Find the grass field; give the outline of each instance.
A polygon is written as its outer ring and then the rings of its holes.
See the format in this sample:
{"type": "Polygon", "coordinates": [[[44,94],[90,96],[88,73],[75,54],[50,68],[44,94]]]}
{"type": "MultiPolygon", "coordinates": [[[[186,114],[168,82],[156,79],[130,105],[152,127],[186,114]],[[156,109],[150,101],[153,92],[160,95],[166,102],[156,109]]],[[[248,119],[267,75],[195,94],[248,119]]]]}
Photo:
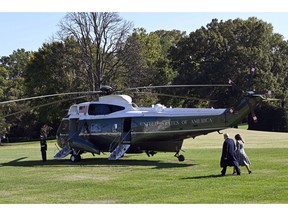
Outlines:
{"type": "Polygon", "coordinates": [[[108,154],[94,157],[90,154],[84,154],[80,163],[71,163],[69,159],[53,160],[53,156],[56,152],[55,141],[49,141],[47,155],[49,160],[44,164],[41,159],[39,142],[23,143],[4,146],[0,146],[0,204],[7,204],[44,204],[167,204],[282,204],[288,204],[288,133],[257,132],[240,129],[228,129],[222,132],[228,132],[233,138],[236,133],[240,133],[246,141],[246,151],[252,163],[252,174],[248,175],[247,170],[242,166],[242,176],[232,175],[232,168],[227,168],[227,174],[224,178],[219,176],[220,172],[219,162],[223,140],[223,136],[217,133],[186,140],[183,146],[183,154],[187,160],[183,162],[178,162],[173,153],[158,153],[153,157],[149,157],[145,154],[126,155],[119,161],[108,161],[108,154]]]}

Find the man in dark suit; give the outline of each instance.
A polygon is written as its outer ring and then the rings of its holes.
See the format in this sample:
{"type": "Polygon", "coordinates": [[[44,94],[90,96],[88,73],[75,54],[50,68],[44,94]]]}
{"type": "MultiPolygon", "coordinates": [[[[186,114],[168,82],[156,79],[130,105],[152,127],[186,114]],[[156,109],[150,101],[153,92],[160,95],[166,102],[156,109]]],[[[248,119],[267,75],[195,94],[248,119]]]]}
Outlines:
{"type": "Polygon", "coordinates": [[[225,177],[227,166],[232,166],[235,168],[237,175],[240,175],[241,173],[237,159],[235,151],[235,144],[233,139],[229,138],[229,136],[228,134],[224,134],[224,138],[225,140],[223,144],[222,153],[220,164],[221,167],[223,168],[221,172],[223,177],[224,175],[225,177]]]}

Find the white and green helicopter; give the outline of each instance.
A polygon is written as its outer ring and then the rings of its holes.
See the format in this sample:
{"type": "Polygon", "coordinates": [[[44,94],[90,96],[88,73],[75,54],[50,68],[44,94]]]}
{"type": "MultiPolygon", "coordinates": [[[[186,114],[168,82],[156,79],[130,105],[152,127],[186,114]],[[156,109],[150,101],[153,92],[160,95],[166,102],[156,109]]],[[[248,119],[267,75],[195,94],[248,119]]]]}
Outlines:
{"type": "MultiPolygon", "coordinates": [[[[179,161],[185,161],[184,156],[179,154],[184,140],[217,131],[236,126],[262,101],[266,99],[263,94],[252,91],[243,92],[242,97],[233,107],[223,108],[175,108],[167,107],[161,104],[150,105],[152,107],[139,107],[133,103],[132,98],[127,95],[114,95],[111,87],[104,87],[100,90],[108,95],[99,97],[98,101],[88,102],[72,105],[67,114],[62,120],[57,132],[57,141],[61,150],[56,154],[54,158],[63,158],[70,154],[71,161],[80,161],[82,153],[89,152],[93,154],[100,154],[103,152],[110,152],[108,160],[116,160],[129,153],[145,153],[149,156],[153,156],[156,152],[174,152],[179,161]]],[[[230,85],[235,85],[231,80],[230,85]]],[[[256,117],[252,115],[256,122],[256,117]]]]}
{"type": "MultiPolygon", "coordinates": [[[[252,111],[261,101],[266,100],[265,93],[258,93],[254,91],[241,91],[231,80],[228,84],[223,86],[234,86],[242,92],[242,96],[239,100],[233,107],[223,108],[173,108],[160,104],[155,104],[150,107],[139,107],[133,103],[132,99],[129,95],[116,94],[111,87],[103,86],[100,91],[92,92],[76,92],[38,96],[10,101],[0,102],[0,105],[13,102],[66,95],[83,94],[102,94],[97,101],[86,102],[72,105],[67,114],[62,120],[56,134],[59,151],[54,157],[56,159],[64,158],[69,155],[72,162],[81,161],[81,155],[84,153],[100,154],[104,152],[110,152],[108,160],[116,160],[129,153],[145,153],[149,156],[152,156],[158,152],[174,152],[179,161],[185,161],[184,156],[179,154],[184,140],[217,131],[219,132],[224,129],[237,126],[251,112],[255,121],[256,118],[252,111]]],[[[202,85],[174,85],[172,86],[156,86],[140,87],[144,89],[151,88],[204,86],[202,85]]]]}

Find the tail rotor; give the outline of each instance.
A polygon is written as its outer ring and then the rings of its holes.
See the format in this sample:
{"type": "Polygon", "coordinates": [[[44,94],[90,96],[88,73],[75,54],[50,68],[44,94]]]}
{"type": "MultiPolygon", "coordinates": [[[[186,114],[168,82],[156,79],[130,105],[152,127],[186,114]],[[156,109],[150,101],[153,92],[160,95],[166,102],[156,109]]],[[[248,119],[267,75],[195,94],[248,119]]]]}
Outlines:
{"type": "MultiPolygon", "coordinates": [[[[266,91],[255,91],[247,90],[245,91],[238,86],[230,79],[229,79],[228,83],[231,84],[231,85],[245,96],[248,104],[252,119],[253,119],[254,123],[257,123],[258,121],[257,117],[254,110],[255,106],[256,105],[252,105],[249,100],[251,100],[248,98],[255,97],[261,97],[263,101],[264,100],[263,95],[269,93],[266,91]]],[[[250,73],[250,74],[246,82],[246,86],[248,90],[249,89],[251,85],[251,82],[255,74],[257,66],[255,65],[251,68],[250,73]]],[[[271,91],[270,92],[271,94],[271,91]]]]}

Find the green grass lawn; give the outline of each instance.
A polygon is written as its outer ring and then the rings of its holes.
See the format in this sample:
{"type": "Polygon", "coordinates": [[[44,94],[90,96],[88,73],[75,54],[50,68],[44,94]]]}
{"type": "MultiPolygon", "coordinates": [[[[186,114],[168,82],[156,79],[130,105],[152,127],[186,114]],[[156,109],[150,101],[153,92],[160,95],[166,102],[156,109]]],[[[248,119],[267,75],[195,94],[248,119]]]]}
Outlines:
{"type": "Polygon", "coordinates": [[[223,140],[223,136],[217,133],[186,140],[183,146],[183,154],[187,160],[183,162],[178,162],[173,153],[158,153],[153,157],[149,157],[145,154],[136,154],[126,155],[118,161],[108,161],[109,154],[94,157],[90,154],[84,154],[80,163],[72,163],[68,159],[52,160],[57,151],[54,141],[48,141],[48,160],[45,164],[41,161],[40,146],[39,142],[24,143],[5,146],[0,146],[0,203],[27,204],[43,203],[52,204],[64,203],[71,204],[184,204],[288,204],[288,133],[259,132],[240,129],[229,129],[222,132],[228,132],[233,138],[236,133],[240,133],[246,141],[246,151],[252,163],[252,174],[248,175],[246,168],[241,167],[242,175],[238,176],[232,175],[232,168],[227,168],[227,174],[224,178],[219,176],[221,169],[219,165],[223,140]]]}

